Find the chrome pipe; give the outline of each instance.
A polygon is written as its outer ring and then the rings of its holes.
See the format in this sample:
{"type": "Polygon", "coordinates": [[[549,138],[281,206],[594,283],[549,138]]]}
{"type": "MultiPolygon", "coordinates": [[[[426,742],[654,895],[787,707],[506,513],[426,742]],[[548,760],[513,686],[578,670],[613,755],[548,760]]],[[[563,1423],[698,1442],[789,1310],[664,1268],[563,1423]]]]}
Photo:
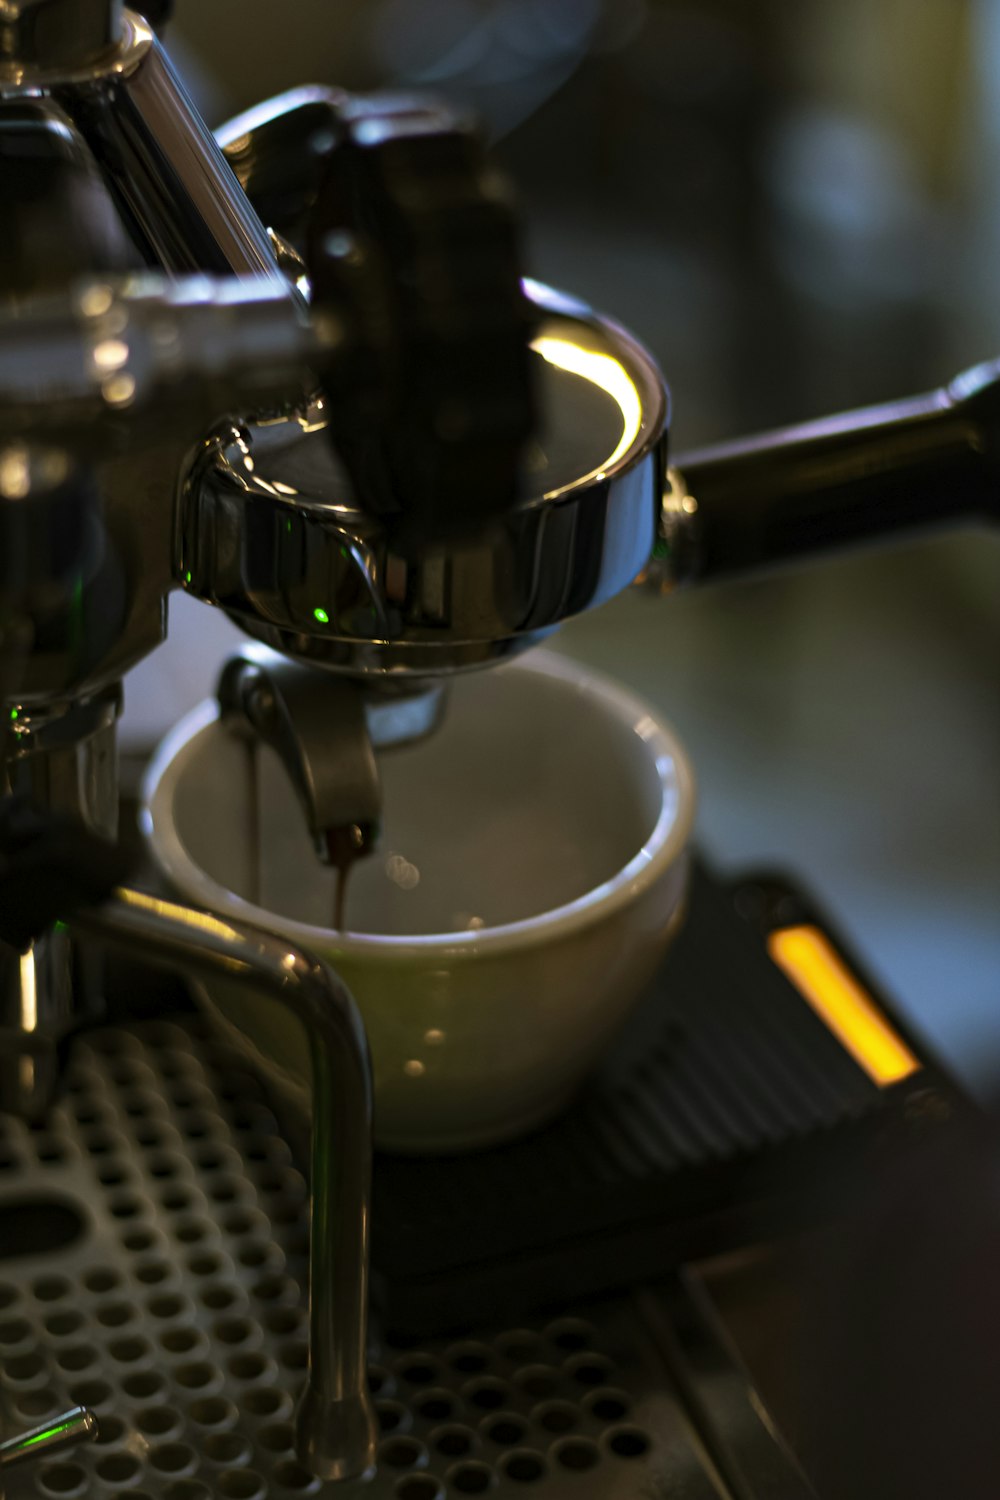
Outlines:
{"type": "Polygon", "coordinates": [[[44,86],[84,137],[138,246],[149,264],[177,274],[194,271],[247,276],[273,273],[277,268],[273,247],[211,132],[202,120],[151,27],[137,13],[124,10],[119,48],[87,68],[52,80],[27,74],[21,85],[44,86]]]}
{"type": "Polygon", "coordinates": [[[31,1459],[50,1456],[54,1453],[84,1441],[93,1441],[99,1436],[99,1424],[93,1413],[82,1406],[76,1406],[36,1427],[0,1442],[0,1466],[6,1467],[31,1459]]]}
{"type": "Polygon", "coordinates": [[[221,411],[281,412],[298,409],[313,390],[324,362],[335,357],[333,320],[326,320],[327,341],[322,341],[283,276],[217,279],[197,274],[173,280],[145,273],[125,278],[94,278],[65,293],[25,299],[15,312],[0,312],[0,432],[22,437],[57,436],[71,442],[75,453],[92,450],[97,457],[111,445],[135,448],[175,431],[196,442],[200,429],[221,411]],[[122,432],[122,415],[128,416],[127,434],[122,432]]]}
{"type": "Polygon", "coordinates": [[[299,1459],[322,1480],[348,1479],[364,1473],[373,1464],[375,1425],[366,1379],[372,1104],[368,1048],[363,1026],[349,992],[328,966],[282,939],[246,924],[219,918],[128,889],[119,889],[109,903],[73,918],[70,929],[79,936],[103,942],[143,962],[159,964],[198,979],[219,978],[268,995],[302,1024],[310,1048],[312,1082],[309,1307],[309,1374],[296,1418],[299,1459]]]}

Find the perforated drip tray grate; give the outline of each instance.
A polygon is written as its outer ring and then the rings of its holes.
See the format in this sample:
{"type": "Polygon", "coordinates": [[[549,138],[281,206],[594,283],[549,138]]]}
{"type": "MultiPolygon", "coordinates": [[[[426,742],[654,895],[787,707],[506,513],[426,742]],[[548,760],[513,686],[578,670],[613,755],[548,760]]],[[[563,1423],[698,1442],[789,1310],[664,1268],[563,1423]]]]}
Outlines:
{"type": "Polygon", "coordinates": [[[101,1423],[98,1443],[9,1471],[7,1497],[116,1497],[120,1500],[259,1500],[319,1493],[420,1500],[493,1491],[503,1495],[568,1489],[582,1500],[638,1494],[707,1500],[722,1493],[699,1450],[645,1323],[630,1301],[621,1298],[503,1331],[480,1331],[412,1346],[375,1339],[370,1376],[382,1431],[375,1479],[344,1486],[321,1486],[294,1459],[291,1416],[306,1362],[307,1190],[260,1085],[192,1018],[94,1032],[73,1047],[66,1098],[42,1130],[0,1117],[0,1430],[27,1428],[77,1402],[95,1409],[101,1423]]]}

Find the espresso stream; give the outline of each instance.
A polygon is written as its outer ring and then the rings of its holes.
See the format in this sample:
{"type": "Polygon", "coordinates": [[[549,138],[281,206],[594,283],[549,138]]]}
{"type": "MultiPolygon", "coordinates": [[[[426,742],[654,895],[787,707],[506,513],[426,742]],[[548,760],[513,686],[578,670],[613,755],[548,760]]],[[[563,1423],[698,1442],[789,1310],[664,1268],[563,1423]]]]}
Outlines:
{"type": "Polygon", "coordinates": [[[343,931],[346,901],[350,873],[356,863],[370,852],[373,841],[373,832],[362,825],[352,823],[326,832],[327,861],[335,870],[335,877],[332,926],[334,931],[343,931]]]}

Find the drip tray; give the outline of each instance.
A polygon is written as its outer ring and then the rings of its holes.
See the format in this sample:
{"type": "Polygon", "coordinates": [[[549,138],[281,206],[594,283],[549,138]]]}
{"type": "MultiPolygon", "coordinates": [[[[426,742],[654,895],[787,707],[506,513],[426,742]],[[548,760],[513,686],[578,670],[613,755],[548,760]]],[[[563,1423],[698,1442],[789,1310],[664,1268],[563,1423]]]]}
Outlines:
{"type": "MultiPolygon", "coordinates": [[[[954,1088],[849,957],[845,960],[914,1055],[913,1076],[880,1090],[768,958],[762,934],[792,922],[831,928],[795,887],[765,877],[729,885],[697,867],[686,928],[603,1069],[563,1118],[527,1141],[453,1160],[376,1160],[373,1264],[379,1297],[369,1375],[382,1433],[374,1478],[324,1487],[295,1461],[291,1417],[306,1367],[308,1191],[261,1080],[192,1013],[91,1032],[73,1044],[65,1098],[40,1130],[0,1116],[0,1434],[26,1429],[78,1402],[97,1411],[99,1442],[5,1472],[8,1499],[285,1500],[309,1494],[431,1500],[464,1495],[566,1492],[583,1500],[699,1500],[810,1495],[706,1310],[667,1269],[815,1221],[831,1171],[856,1171],[902,1136],[926,1130],[961,1105],[954,1088]]],[[[162,1015],[178,994],[124,972],[119,1002],[162,1015]]]]}
{"type": "Polygon", "coordinates": [[[101,1422],[98,1442],[8,1471],[7,1496],[133,1500],[259,1500],[315,1494],[420,1500],[481,1493],[564,1492],[583,1499],[639,1495],[701,1500],[726,1494],[685,1415],[641,1305],[626,1296],[544,1313],[515,1327],[479,1327],[434,1340],[387,1339],[374,1330],[370,1378],[382,1433],[375,1479],[324,1487],[298,1464],[292,1450],[292,1411],[306,1365],[307,1190],[260,1083],[193,1017],[92,1032],[73,1046],[66,1097],[42,1130],[0,1117],[0,1432],[24,1430],[77,1402],[93,1408],[101,1422]]]}

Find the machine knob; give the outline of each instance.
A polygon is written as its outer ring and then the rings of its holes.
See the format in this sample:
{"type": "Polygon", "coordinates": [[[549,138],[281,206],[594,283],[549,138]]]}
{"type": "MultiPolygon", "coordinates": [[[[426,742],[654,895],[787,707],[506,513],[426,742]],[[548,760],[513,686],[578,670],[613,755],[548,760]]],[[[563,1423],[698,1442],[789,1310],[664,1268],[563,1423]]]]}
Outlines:
{"type": "Polygon", "coordinates": [[[332,107],[320,188],[310,216],[306,248],[315,317],[336,355],[325,380],[331,437],[351,476],[361,505],[384,518],[399,552],[417,552],[463,536],[477,536],[517,501],[521,450],[533,427],[529,304],[522,290],[516,218],[502,184],[489,166],[475,131],[443,108],[410,98],[343,98],[332,107]]]}

